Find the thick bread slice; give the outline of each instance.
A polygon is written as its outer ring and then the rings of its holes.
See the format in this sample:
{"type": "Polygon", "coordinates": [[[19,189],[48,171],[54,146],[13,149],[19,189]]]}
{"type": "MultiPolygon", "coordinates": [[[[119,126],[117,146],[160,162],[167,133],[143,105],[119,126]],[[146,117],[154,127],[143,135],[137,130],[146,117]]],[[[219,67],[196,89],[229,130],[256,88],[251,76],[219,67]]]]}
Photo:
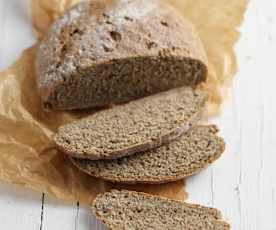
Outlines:
{"type": "Polygon", "coordinates": [[[206,100],[205,94],[199,91],[195,91],[190,88],[179,88],[173,90],[144,98],[132,102],[99,112],[86,118],[79,120],[67,125],[60,127],[54,139],[58,147],[64,152],[75,157],[95,160],[96,159],[113,159],[143,151],[157,147],[172,141],[186,131],[199,119],[206,100]]]}
{"type": "Polygon", "coordinates": [[[69,11],[54,24],[38,48],[36,66],[38,81],[38,88],[45,106],[51,108],[61,110],[79,109],[125,102],[162,91],[183,86],[194,86],[205,80],[207,75],[207,59],[200,40],[192,25],[188,22],[174,9],[158,0],[92,0],[94,1],[80,3],[69,11]]]}
{"type": "Polygon", "coordinates": [[[81,170],[95,177],[114,182],[131,183],[163,183],[178,180],[199,172],[221,156],[224,151],[225,145],[223,139],[216,135],[218,129],[214,125],[210,126],[199,126],[192,128],[178,139],[168,144],[155,149],[114,160],[101,160],[95,161],[71,158],[72,162],[81,170]]]}
{"type": "Polygon", "coordinates": [[[212,208],[172,200],[165,198],[150,195],[143,193],[128,191],[122,191],[112,190],[111,192],[107,192],[103,194],[98,195],[93,204],[93,209],[98,219],[100,219],[110,230],[129,230],[133,229],[138,230],[196,230],[202,229],[207,230],[230,230],[230,225],[222,220],[222,216],[219,210],[212,208]]]}

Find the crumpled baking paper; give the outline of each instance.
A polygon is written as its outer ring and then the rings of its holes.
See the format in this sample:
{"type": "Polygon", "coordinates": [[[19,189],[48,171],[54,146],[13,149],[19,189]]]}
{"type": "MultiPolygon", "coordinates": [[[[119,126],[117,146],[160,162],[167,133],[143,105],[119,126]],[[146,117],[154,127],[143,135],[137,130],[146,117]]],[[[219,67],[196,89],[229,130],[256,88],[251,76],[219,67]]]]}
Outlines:
{"type": "MultiPolygon", "coordinates": [[[[0,180],[22,185],[67,201],[78,201],[88,206],[98,193],[114,188],[125,188],[157,194],[180,200],[186,197],[183,180],[162,185],[146,185],[126,186],[107,183],[84,174],[74,167],[64,155],[57,151],[52,141],[52,137],[58,126],[82,117],[95,111],[61,112],[46,112],[42,110],[40,99],[36,90],[34,65],[36,45],[24,51],[21,57],[7,70],[0,72],[0,180]]],[[[213,115],[218,111],[222,101],[226,85],[230,82],[237,69],[236,60],[233,47],[239,36],[237,28],[241,23],[248,0],[164,0],[176,6],[186,18],[190,19],[195,25],[203,42],[208,55],[209,63],[209,75],[207,83],[202,86],[210,95],[208,112],[213,115]]],[[[62,13],[81,0],[32,0],[33,25],[38,38],[42,37],[53,21],[57,19],[62,13]]]]}

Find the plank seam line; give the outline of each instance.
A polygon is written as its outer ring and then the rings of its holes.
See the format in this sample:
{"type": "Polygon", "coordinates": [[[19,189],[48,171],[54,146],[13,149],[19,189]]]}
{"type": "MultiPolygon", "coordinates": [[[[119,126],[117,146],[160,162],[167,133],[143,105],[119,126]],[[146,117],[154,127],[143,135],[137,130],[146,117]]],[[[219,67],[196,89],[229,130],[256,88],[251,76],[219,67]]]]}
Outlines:
{"type": "Polygon", "coordinates": [[[41,199],[41,208],[40,223],[40,230],[44,229],[43,228],[43,224],[44,214],[44,205],[45,199],[45,195],[43,192],[41,199]]]}
{"type": "Polygon", "coordinates": [[[77,202],[77,212],[75,218],[75,230],[79,229],[78,228],[78,224],[79,214],[79,202],[77,202]]]}
{"type": "Polygon", "coordinates": [[[242,206],[241,191],[241,187],[243,182],[242,173],[243,175],[242,166],[242,161],[243,153],[242,155],[243,147],[243,139],[242,134],[243,136],[242,122],[242,118],[239,112],[240,104],[239,106],[238,100],[236,94],[235,94],[233,98],[234,98],[234,107],[236,108],[235,111],[235,116],[237,117],[238,131],[238,135],[239,139],[237,148],[237,152],[239,159],[239,171],[237,184],[235,188],[235,189],[237,196],[238,207],[239,219],[239,229],[242,230],[242,224],[243,226],[242,219],[242,206]]]}

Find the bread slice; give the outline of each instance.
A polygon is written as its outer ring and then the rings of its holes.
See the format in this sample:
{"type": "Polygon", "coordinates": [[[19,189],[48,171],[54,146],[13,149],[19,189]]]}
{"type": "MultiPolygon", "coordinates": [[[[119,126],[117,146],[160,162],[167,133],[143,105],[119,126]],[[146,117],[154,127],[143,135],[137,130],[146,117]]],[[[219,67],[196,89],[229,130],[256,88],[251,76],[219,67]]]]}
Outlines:
{"type": "Polygon", "coordinates": [[[207,75],[207,62],[206,55],[201,42],[192,25],[188,22],[174,9],[158,0],[115,0],[111,1],[93,0],[94,1],[80,3],[69,11],[54,24],[38,48],[36,66],[38,88],[45,107],[61,110],[79,109],[102,106],[117,103],[121,103],[136,99],[173,88],[184,86],[194,86],[205,80],[207,75]]]}
{"type": "Polygon", "coordinates": [[[216,135],[217,130],[216,126],[198,126],[191,129],[184,135],[178,139],[166,145],[155,149],[114,160],[101,160],[95,161],[71,158],[72,162],[81,170],[95,177],[114,182],[131,183],[148,183],[152,184],[157,183],[163,183],[178,180],[194,174],[203,169],[220,157],[224,150],[225,146],[223,139],[216,135]]]}
{"type": "Polygon", "coordinates": [[[230,230],[230,225],[222,220],[222,216],[219,210],[212,208],[182,202],[138,192],[112,190],[111,192],[107,192],[103,194],[98,195],[94,201],[93,205],[93,209],[98,219],[100,219],[110,230],[128,230],[132,229],[139,230],[181,230],[197,230],[201,229],[208,230],[230,230]]]}
{"type": "Polygon", "coordinates": [[[60,127],[54,139],[58,147],[64,152],[75,157],[95,160],[98,159],[113,159],[154,148],[167,143],[173,140],[189,129],[191,125],[199,119],[205,103],[206,98],[204,93],[195,91],[190,88],[181,88],[151,96],[109,109],[102,111],[83,119],[79,120],[67,125],[60,127]]]}

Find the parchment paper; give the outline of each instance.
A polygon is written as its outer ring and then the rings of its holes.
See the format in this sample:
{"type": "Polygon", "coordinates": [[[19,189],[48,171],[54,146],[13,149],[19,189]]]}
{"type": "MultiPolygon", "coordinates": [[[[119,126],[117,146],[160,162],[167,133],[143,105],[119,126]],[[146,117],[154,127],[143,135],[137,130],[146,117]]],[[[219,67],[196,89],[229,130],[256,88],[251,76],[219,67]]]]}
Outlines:
{"type": "MultiPolygon", "coordinates": [[[[77,170],[67,159],[64,155],[58,152],[53,145],[52,136],[58,126],[87,115],[94,111],[87,111],[66,113],[46,112],[42,110],[40,100],[35,87],[34,61],[36,45],[23,52],[23,53],[17,62],[6,70],[0,73],[0,179],[6,181],[22,185],[57,197],[64,200],[79,201],[88,206],[97,193],[116,187],[122,188],[124,186],[108,183],[94,179],[77,170]]],[[[236,61],[233,47],[239,36],[237,29],[241,22],[248,0],[164,0],[173,4],[189,19],[195,24],[207,51],[209,62],[209,74],[208,81],[203,87],[210,95],[208,114],[215,114],[218,110],[223,98],[225,87],[230,81],[237,69],[236,61]]],[[[33,24],[38,37],[42,37],[52,22],[56,19],[67,9],[81,0],[32,0],[33,24]]],[[[147,185],[127,186],[131,189],[153,193],[181,200],[185,198],[184,181],[180,181],[163,185],[147,185]]]]}

